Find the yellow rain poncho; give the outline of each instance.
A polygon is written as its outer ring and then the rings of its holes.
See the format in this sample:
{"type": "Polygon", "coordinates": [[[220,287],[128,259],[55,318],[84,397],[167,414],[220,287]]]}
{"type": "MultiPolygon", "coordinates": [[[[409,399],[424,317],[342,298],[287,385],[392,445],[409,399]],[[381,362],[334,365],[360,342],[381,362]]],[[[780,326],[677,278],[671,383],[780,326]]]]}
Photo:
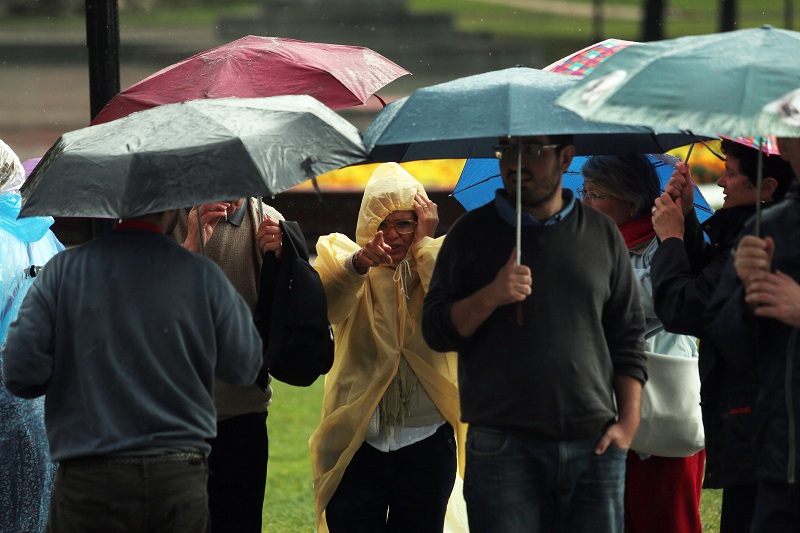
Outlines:
{"type": "Polygon", "coordinates": [[[428,288],[435,261],[443,239],[426,237],[412,244],[406,257],[410,268],[406,271],[394,265],[371,268],[367,275],[358,275],[346,268],[345,261],[374,237],[379,224],[393,211],[413,211],[415,193],[427,196],[422,185],[396,163],[387,163],[376,169],[366,186],[356,229],[356,242],[341,234],[336,233],[321,237],[317,244],[317,258],[314,265],[322,278],[328,301],[328,315],[335,332],[336,344],[334,365],[325,379],[321,424],[310,438],[310,445],[318,531],[328,531],[323,513],[341,479],[346,467],[363,442],[371,418],[398,371],[402,356],[440,412],[458,433],[459,458],[463,457],[464,428],[459,420],[456,353],[435,352],[428,347],[422,336],[421,319],[424,295],[428,288]]]}

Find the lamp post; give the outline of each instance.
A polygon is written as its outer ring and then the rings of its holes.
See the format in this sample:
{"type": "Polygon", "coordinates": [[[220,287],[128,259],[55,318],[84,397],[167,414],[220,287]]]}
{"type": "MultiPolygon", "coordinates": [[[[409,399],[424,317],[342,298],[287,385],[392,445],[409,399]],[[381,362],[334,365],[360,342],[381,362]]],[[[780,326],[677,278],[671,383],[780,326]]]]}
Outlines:
{"type": "MultiPolygon", "coordinates": [[[[119,28],[118,5],[117,0],[85,0],[87,45],[88,49],[90,97],[90,119],[94,118],[102,109],[120,90],[119,47],[119,28]]],[[[91,219],[91,234],[96,236],[111,229],[114,222],[104,219],[91,219]]]]}

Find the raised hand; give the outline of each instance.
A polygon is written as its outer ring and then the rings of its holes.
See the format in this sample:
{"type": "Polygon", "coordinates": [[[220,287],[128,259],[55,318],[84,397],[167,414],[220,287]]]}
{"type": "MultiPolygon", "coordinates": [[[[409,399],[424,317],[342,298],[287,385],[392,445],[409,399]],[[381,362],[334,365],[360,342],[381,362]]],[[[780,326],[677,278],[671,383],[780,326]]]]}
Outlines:
{"type": "Polygon", "coordinates": [[[417,193],[414,199],[414,210],[417,216],[417,224],[414,237],[414,243],[425,237],[434,237],[439,221],[438,210],[438,206],[429,199],[417,193]]]}
{"type": "Polygon", "coordinates": [[[750,281],[746,288],[745,300],[752,309],[756,316],[771,318],[796,328],[800,328],[800,285],[791,277],[779,271],[774,273],[760,271],[751,274],[750,281]]]}
{"type": "Polygon", "coordinates": [[[763,239],[751,235],[746,235],[740,241],[734,253],[734,265],[737,275],[747,289],[755,273],[762,272],[769,272],[771,268],[774,251],[774,240],[770,237],[763,239]]]}
{"type": "Polygon", "coordinates": [[[665,187],[665,193],[669,195],[673,200],[682,199],[682,208],[684,217],[688,215],[694,204],[694,195],[695,181],[692,176],[690,170],[691,166],[682,162],[678,162],[675,167],[676,169],[667,183],[665,187]]]}
{"type": "Polygon", "coordinates": [[[366,243],[364,247],[357,252],[353,260],[353,265],[357,271],[363,274],[371,267],[392,263],[392,259],[389,254],[391,247],[384,242],[383,231],[377,231],[373,239],[366,243]]]}
{"type": "Polygon", "coordinates": [[[199,209],[202,232],[203,243],[208,242],[211,238],[216,225],[222,220],[226,220],[228,215],[228,210],[235,202],[216,202],[218,203],[205,204],[191,209],[188,216],[187,236],[183,244],[184,247],[195,252],[200,252],[200,244],[198,224],[198,209],[199,209]]]}
{"type": "Polygon", "coordinates": [[[274,252],[279,259],[282,251],[282,234],[279,221],[271,218],[265,215],[263,220],[259,226],[256,236],[256,241],[263,252],[274,252]]]}
{"type": "Polygon", "coordinates": [[[683,240],[684,232],[684,214],[682,208],[683,201],[679,196],[676,200],[666,192],[656,199],[652,210],[652,218],[653,226],[660,241],[673,237],[683,240]]]}

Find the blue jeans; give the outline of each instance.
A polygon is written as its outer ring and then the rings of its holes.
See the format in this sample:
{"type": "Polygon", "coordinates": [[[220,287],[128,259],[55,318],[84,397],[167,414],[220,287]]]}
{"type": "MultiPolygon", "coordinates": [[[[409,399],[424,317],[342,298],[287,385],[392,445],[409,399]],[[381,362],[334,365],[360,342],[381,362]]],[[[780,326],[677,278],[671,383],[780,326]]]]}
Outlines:
{"type": "Polygon", "coordinates": [[[470,531],[486,533],[490,532],[507,533],[521,532],[622,533],[624,526],[623,498],[627,450],[611,447],[600,457],[593,452],[601,434],[575,440],[565,441],[540,440],[520,432],[512,432],[496,428],[470,425],[467,434],[464,491],[470,531]]]}

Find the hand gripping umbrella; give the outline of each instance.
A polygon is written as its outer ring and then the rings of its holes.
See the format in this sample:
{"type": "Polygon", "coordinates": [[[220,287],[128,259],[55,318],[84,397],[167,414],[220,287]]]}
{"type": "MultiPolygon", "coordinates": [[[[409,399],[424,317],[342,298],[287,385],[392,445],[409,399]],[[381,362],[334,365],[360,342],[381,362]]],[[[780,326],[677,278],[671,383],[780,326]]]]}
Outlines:
{"type": "Polygon", "coordinates": [[[260,98],[237,98],[198,100],[155,107],[109,123],[65,133],[46,153],[21,190],[23,200],[21,216],[47,215],[68,217],[129,218],[149,213],[250,196],[273,195],[326,172],[363,161],[367,155],[355,127],[309,95],[260,98]]]}
{"type": "Polygon", "coordinates": [[[372,50],[361,47],[308,42],[274,37],[249,36],[200,53],[163,69],[117,94],[93,120],[91,124],[101,124],[127,115],[134,112],[165,104],[198,99],[233,97],[259,97],[304,94],[311,95],[334,110],[363,104],[380,88],[409,72],[372,50]]]}

